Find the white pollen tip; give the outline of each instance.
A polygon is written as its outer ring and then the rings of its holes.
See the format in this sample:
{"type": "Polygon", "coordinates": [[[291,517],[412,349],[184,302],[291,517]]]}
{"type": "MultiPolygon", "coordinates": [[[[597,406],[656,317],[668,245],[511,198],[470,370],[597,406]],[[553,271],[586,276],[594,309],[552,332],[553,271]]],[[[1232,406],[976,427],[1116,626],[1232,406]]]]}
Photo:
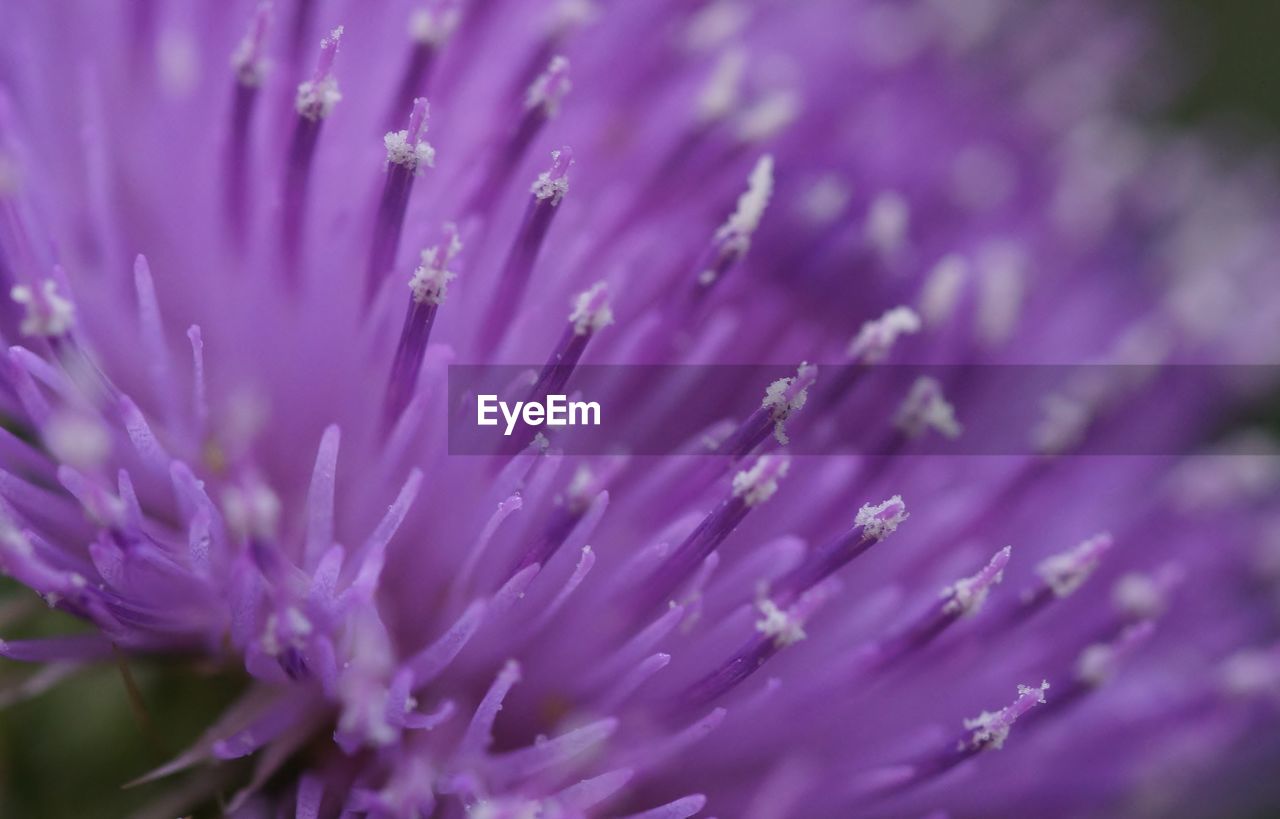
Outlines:
{"type": "Polygon", "coordinates": [[[732,492],[734,497],[739,498],[749,507],[755,507],[769,500],[776,493],[780,480],[789,472],[790,460],[784,456],[764,455],[759,457],[751,468],[737,473],[732,480],[732,492]]]}
{"type": "Polygon", "coordinates": [[[1101,685],[1113,675],[1120,662],[1147,641],[1155,629],[1152,621],[1144,621],[1125,628],[1114,641],[1092,644],[1086,647],[1079,656],[1076,663],[1076,678],[1082,682],[1092,686],[1101,685]]]}
{"type": "Polygon", "coordinates": [[[773,641],[776,648],[783,648],[805,639],[806,635],[800,618],[779,608],[772,600],[765,598],[756,603],[762,616],[755,624],[756,630],[773,641]]]}
{"type": "Polygon", "coordinates": [[[955,439],[962,433],[963,427],[956,418],[953,405],[946,400],[939,382],[932,377],[922,376],[914,382],[895,419],[895,425],[910,438],[917,438],[931,429],[947,439],[955,439]]]}
{"type": "Polygon", "coordinates": [[[614,320],[613,312],[608,300],[608,285],[604,282],[598,282],[589,289],[578,295],[573,302],[573,308],[569,319],[577,335],[587,335],[592,334],[612,324],[614,320]]]}
{"type": "MultiPolygon", "coordinates": [[[[1018,718],[1034,707],[1045,702],[1045,692],[1050,686],[1046,680],[1039,686],[1018,685],[1018,699],[1012,704],[996,712],[985,711],[975,718],[964,720],[964,728],[972,732],[967,744],[968,748],[991,749],[1001,749],[1013,725],[1018,718]]],[[[962,750],[966,748],[966,744],[963,740],[959,745],[962,750]]]]}
{"type": "Polygon", "coordinates": [[[872,364],[882,362],[888,355],[899,337],[916,333],[923,327],[920,318],[914,310],[906,306],[898,306],[888,310],[878,318],[864,323],[857,334],[850,343],[847,351],[850,358],[857,362],[872,364]]]}
{"type": "Polygon", "coordinates": [[[972,616],[980,610],[992,588],[1001,582],[1004,569],[1010,558],[1012,546],[1006,546],[994,555],[986,566],[973,576],[963,579],[944,589],[942,595],[947,602],[943,606],[944,612],[965,616],[972,616]]]}
{"type": "Polygon", "coordinates": [[[1113,546],[1113,539],[1109,533],[1100,533],[1069,550],[1046,559],[1037,566],[1037,573],[1057,597],[1067,597],[1082,585],[1096,568],[1103,554],[1113,546]]]}
{"type": "Polygon", "coordinates": [[[910,516],[900,495],[895,495],[877,505],[867,504],[861,507],[856,515],[854,525],[862,528],[864,537],[878,541],[882,540],[895,531],[898,526],[910,516]]]}
{"type": "Polygon", "coordinates": [[[1223,690],[1228,694],[1239,697],[1255,697],[1261,695],[1280,697],[1280,644],[1271,648],[1242,650],[1228,657],[1222,664],[1219,671],[1219,679],[1223,690]]]}
{"type": "Polygon", "coordinates": [[[299,115],[313,121],[327,118],[342,98],[337,82],[331,75],[319,80],[308,80],[299,84],[295,99],[295,109],[299,115]]]}
{"type": "Polygon", "coordinates": [[[574,163],[572,148],[566,146],[551,152],[552,164],[548,170],[539,175],[531,187],[531,193],[539,200],[548,200],[550,205],[554,206],[558,205],[568,191],[569,185],[568,171],[574,163]]]}
{"type": "Polygon", "coordinates": [[[898,252],[906,243],[910,220],[910,206],[905,197],[894,191],[886,191],[877,195],[869,207],[864,227],[864,234],[868,242],[883,256],[891,256],[898,252]]]}
{"type": "Polygon", "coordinates": [[[795,412],[803,408],[807,401],[807,391],[817,378],[817,366],[803,362],[798,369],[797,376],[777,379],[767,389],[761,406],[769,410],[774,423],[774,435],[779,444],[785,445],[790,442],[785,431],[785,422],[795,412]]]}
{"type": "Polygon", "coordinates": [[[746,52],[741,48],[732,48],[721,55],[699,97],[697,105],[697,115],[702,122],[714,122],[722,119],[731,113],[738,102],[743,77],[747,63],[746,52]]]}
{"type": "Polygon", "coordinates": [[[769,94],[746,110],[737,118],[736,129],[738,138],[744,143],[761,143],[767,141],[791,124],[800,112],[800,96],[792,90],[780,90],[769,94]]]}
{"type": "Polygon", "coordinates": [[[1168,607],[1170,592],[1184,579],[1184,571],[1181,566],[1171,563],[1160,568],[1153,573],[1131,572],[1118,579],[1112,588],[1111,601],[1116,610],[1131,620],[1149,620],[1162,614],[1168,607]]]}
{"type": "Polygon", "coordinates": [[[414,42],[437,47],[444,44],[452,36],[460,20],[460,13],[457,0],[446,0],[434,4],[430,7],[416,9],[410,16],[409,27],[409,35],[414,42]]]}
{"type": "Polygon", "coordinates": [[[45,279],[37,290],[27,285],[15,285],[10,292],[12,300],[25,308],[25,313],[19,329],[23,336],[58,337],[65,335],[74,325],[75,305],[59,293],[57,283],[51,279],[45,279]]]}
{"type": "Polygon", "coordinates": [[[336,105],[342,98],[337,82],[333,75],[333,66],[344,29],[343,26],[337,26],[321,41],[319,58],[312,78],[299,84],[295,99],[295,107],[299,115],[312,121],[317,121],[328,117],[336,105]]]}
{"type": "Polygon", "coordinates": [[[395,132],[388,132],[384,137],[384,143],[387,153],[387,165],[401,165],[417,174],[421,172],[422,167],[434,167],[434,149],[427,141],[421,140],[411,143],[407,129],[395,132]]]}
{"type": "Polygon", "coordinates": [[[231,55],[230,63],[240,84],[251,88],[260,86],[265,77],[269,62],[264,55],[264,45],[271,14],[271,3],[267,0],[262,0],[256,8],[248,30],[231,55]]]}
{"type": "Polygon", "coordinates": [[[747,244],[758,227],[772,195],[774,184],[773,168],[774,161],[771,155],[765,154],[758,159],[749,176],[747,190],[739,196],[735,211],[716,233],[717,240],[724,242],[735,239],[747,244]]]}
{"type": "Polygon", "coordinates": [[[528,109],[541,108],[546,117],[550,118],[556,115],[564,98],[572,88],[569,72],[569,60],[560,54],[551,58],[545,71],[532,82],[527,91],[525,103],[528,109]]]}
{"type": "Polygon", "coordinates": [[[436,245],[421,252],[420,264],[415,270],[409,284],[414,301],[420,304],[439,305],[445,298],[449,282],[456,278],[456,273],[448,267],[462,247],[456,226],[451,222],[444,225],[445,241],[440,245],[436,245]]]}
{"type": "Polygon", "coordinates": [[[931,327],[935,327],[944,323],[952,317],[959,303],[961,291],[970,274],[969,262],[962,256],[952,253],[941,258],[931,269],[927,275],[919,297],[919,308],[925,324],[931,327]]]}

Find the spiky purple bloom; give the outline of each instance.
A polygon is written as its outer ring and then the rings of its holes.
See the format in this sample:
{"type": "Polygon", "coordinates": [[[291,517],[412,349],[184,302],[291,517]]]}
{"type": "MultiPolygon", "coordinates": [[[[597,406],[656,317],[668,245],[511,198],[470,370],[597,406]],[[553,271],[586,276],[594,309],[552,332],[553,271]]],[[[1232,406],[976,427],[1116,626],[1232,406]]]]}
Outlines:
{"type": "MultiPolygon", "coordinates": [[[[1230,177],[1193,141],[1153,138],[1126,120],[1144,25],[1072,2],[502,2],[70,4],[11,1],[0,59],[0,273],[14,300],[0,315],[8,351],[0,371],[0,565],[50,604],[96,626],[84,636],[0,643],[7,658],[74,669],[123,654],[200,657],[247,670],[248,690],[194,747],[149,777],[195,769],[183,792],[192,804],[213,798],[221,760],[255,756],[254,772],[226,809],[235,816],[720,817],[1216,814],[1250,802],[1240,788],[1277,759],[1273,709],[1280,685],[1275,606],[1280,550],[1273,458],[1070,458],[1091,425],[1115,418],[1166,428],[1170,453],[1193,441],[1229,395],[1177,407],[1118,383],[1085,384],[1048,397],[1045,423],[1023,457],[787,458],[788,423],[865,427],[879,436],[965,435],[941,382],[921,379],[906,399],[869,394],[856,369],[832,384],[810,363],[1264,362],[1277,351],[1275,198],[1255,168],[1230,177]],[[532,389],[562,392],[578,363],[783,363],[800,369],[734,413],[713,457],[569,457],[535,437],[504,458],[453,457],[445,448],[444,368],[453,361],[546,364],[532,389]]],[[[697,384],[671,384],[631,399],[650,422],[698,397],[697,384]]]]}

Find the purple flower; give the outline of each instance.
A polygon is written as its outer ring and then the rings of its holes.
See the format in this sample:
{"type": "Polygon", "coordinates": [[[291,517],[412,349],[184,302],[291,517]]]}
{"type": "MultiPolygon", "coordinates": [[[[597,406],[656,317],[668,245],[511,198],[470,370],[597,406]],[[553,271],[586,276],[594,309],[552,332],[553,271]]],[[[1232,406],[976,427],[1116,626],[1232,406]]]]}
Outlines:
{"type": "Polygon", "coordinates": [[[1222,815],[1277,796],[1262,776],[1277,760],[1279,471],[1266,443],[1237,437],[1217,455],[1071,456],[1091,435],[1115,442],[1141,429],[1171,454],[1199,444],[1250,385],[1219,386],[1174,402],[1130,365],[1261,363],[1280,351],[1273,180],[1264,162],[1229,168],[1193,137],[1153,135],[1137,122],[1160,99],[1144,20],[1071,2],[521,2],[444,0],[366,4],[281,0],[275,3],[6,4],[0,63],[0,274],[13,302],[0,310],[0,567],[53,606],[93,625],[76,636],[0,642],[0,655],[65,673],[124,654],[243,668],[246,690],[200,741],[147,779],[190,769],[183,809],[213,802],[230,758],[256,759],[226,811],[240,817],[720,817],[1222,815]],[[726,401],[710,454],[573,456],[525,426],[504,455],[468,457],[448,451],[447,367],[453,362],[530,365],[533,395],[571,392],[580,364],[784,365],[796,374],[713,397],[692,376],[610,393],[631,425],[659,425],[693,401],[726,401]],[[1098,364],[1050,393],[1023,455],[951,457],[912,450],[913,442],[963,440],[1005,404],[997,364],[1098,364]],[[788,457],[792,435],[833,442],[850,428],[887,441],[902,457],[788,457]],[[922,376],[905,396],[876,389],[877,364],[972,364],[957,381],[922,376]]]}

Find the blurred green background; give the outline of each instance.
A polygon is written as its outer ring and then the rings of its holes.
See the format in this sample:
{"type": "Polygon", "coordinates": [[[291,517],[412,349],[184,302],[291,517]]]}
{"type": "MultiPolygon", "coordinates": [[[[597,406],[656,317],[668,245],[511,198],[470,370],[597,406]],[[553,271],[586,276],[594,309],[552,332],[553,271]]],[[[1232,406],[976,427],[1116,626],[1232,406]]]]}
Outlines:
{"type": "MultiPolygon", "coordinates": [[[[233,697],[238,684],[234,679],[214,674],[177,673],[157,663],[135,663],[129,666],[149,715],[149,727],[135,715],[120,669],[109,665],[76,676],[33,700],[0,710],[0,817],[7,819],[117,819],[131,814],[161,791],[153,787],[124,790],[118,787],[190,744],[219,709],[233,697]]],[[[1179,123],[1222,124],[1257,141],[1271,140],[1280,126],[1280,4],[1271,0],[1165,0],[1167,31],[1191,82],[1170,113],[1179,123]]],[[[59,615],[48,615],[27,626],[27,633],[7,631],[4,637],[27,637],[32,628],[42,632],[72,629],[77,626],[59,615]]],[[[0,609],[29,594],[0,579],[0,609]]],[[[25,671],[0,660],[0,686],[25,671]]]]}
{"type": "Polygon", "coordinates": [[[1167,13],[1166,27],[1173,44],[1185,57],[1191,83],[1173,112],[1182,121],[1210,122],[1224,120],[1254,132],[1259,139],[1269,139],[1280,126],[1280,47],[1276,42],[1280,31],[1280,4],[1270,0],[1163,0],[1167,13]]]}

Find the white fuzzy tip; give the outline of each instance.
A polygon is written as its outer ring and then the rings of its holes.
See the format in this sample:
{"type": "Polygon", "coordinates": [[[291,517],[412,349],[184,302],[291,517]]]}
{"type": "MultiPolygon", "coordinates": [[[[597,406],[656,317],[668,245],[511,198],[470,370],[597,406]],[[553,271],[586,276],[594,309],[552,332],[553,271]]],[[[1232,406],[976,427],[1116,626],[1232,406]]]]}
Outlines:
{"type": "Polygon", "coordinates": [[[319,80],[307,80],[298,85],[295,101],[295,107],[299,115],[309,120],[316,121],[328,117],[336,105],[342,98],[336,79],[332,75],[319,80]]]}
{"type": "Polygon", "coordinates": [[[1163,566],[1152,573],[1131,572],[1121,577],[1112,588],[1111,600],[1115,609],[1130,620],[1148,620],[1158,617],[1168,608],[1170,592],[1184,579],[1184,570],[1180,565],[1171,563],[1163,566]]]}
{"type": "Polygon", "coordinates": [[[1018,699],[1012,704],[996,712],[984,712],[975,718],[964,720],[964,728],[973,732],[967,744],[963,740],[960,744],[960,748],[1001,749],[1013,725],[1018,718],[1034,707],[1045,702],[1045,692],[1049,687],[1049,683],[1044,680],[1039,687],[1023,685],[1018,685],[1018,699]]]}
{"type": "Polygon", "coordinates": [[[251,536],[268,539],[276,535],[280,518],[281,504],[278,495],[263,483],[254,482],[242,487],[234,486],[227,488],[223,495],[223,513],[229,525],[240,535],[246,537],[251,536]]]}
{"type": "Polygon", "coordinates": [[[573,309],[569,317],[575,333],[580,336],[592,334],[613,323],[614,316],[608,300],[608,285],[604,282],[599,282],[576,297],[573,302],[573,309]]]}
{"type": "Polygon", "coordinates": [[[962,288],[970,274],[969,262],[962,256],[952,253],[944,256],[933,266],[927,275],[919,297],[919,307],[924,323],[931,327],[935,327],[944,323],[953,315],[959,303],[962,288]]]}
{"type": "Polygon", "coordinates": [[[755,624],[756,630],[773,641],[776,648],[783,648],[805,639],[806,635],[799,618],[779,608],[773,601],[766,598],[761,600],[757,604],[762,617],[755,624]]]}
{"type": "Polygon", "coordinates": [[[890,256],[898,252],[906,243],[910,219],[910,208],[906,199],[899,193],[892,191],[879,193],[872,202],[868,210],[864,227],[864,235],[873,248],[883,256],[890,256]]]}
{"type": "MultiPolygon", "coordinates": [[[[767,153],[758,159],[749,176],[747,190],[738,197],[735,211],[717,231],[715,238],[721,242],[738,240],[747,243],[758,227],[772,195],[774,183],[773,171],[774,163],[772,156],[767,153]]],[[[745,253],[746,249],[745,243],[741,250],[745,253]]]]}
{"type": "Polygon", "coordinates": [[[914,310],[906,306],[898,306],[888,310],[877,319],[867,321],[861,327],[858,333],[850,343],[847,351],[850,358],[857,362],[871,364],[883,362],[900,336],[915,334],[922,328],[921,320],[914,310]]]}
{"type": "Polygon", "coordinates": [[[732,483],[733,496],[741,499],[743,503],[750,507],[755,507],[769,500],[777,491],[779,482],[788,472],[790,465],[789,459],[781,456],[762,455],[750,469],[738,472],[734,477],[732,483]]]}
{"type": "Polygon", "coordinates": [[[299,115],[311,121],[317,121],[328,117],[342,97],[332,71],[333,64],[344,29],[338,25],[321,43],[321,53],[315,73],[312,78],[299,84],[295,99],[295,107],[299,115]]]}
{"type": "Polygon", "coordinates": [[[430,167],[434,166],[434,147],[424,140],[418,140],[412,143],[409,141],[407,129],[396,132],[388,132],[384,137],[384,143],[387,153],[387,164],[392,165],[400,165],[410,170],[416,174],[420,174],[423,166],[430,167]]]}
{"type": "Polygon", "coordinates": [[[37,290],[27,285],[17,285],[12,288],[10,293],[12,300],[25,308],[25,314],[20,326],[20,331],[23,336],[58,337],[65,335],[74,325],[75,307],[73,303],[59,294],[56,282],[51,279],[46,279],[37,290]]]}
{"type": "Polygon", "coordinates": [[[1101,533],[1086,540],[1069,550],[1046,559],[1038,565],[1036,571],[1057,597],[1067,597],[1082,585],[1096,568],[1101,558],[1113,545],[1113,539],[1109,533],[1101,533]]]}
{"type": "Polygon", "coordinates": [[[794,92],[789,90],[780,90],[769,94],[746,110],[737,118],[736,129],[738,138],[744,143],[759,143],[767,141],[787,127],[799,115],[800,105],[800,96],[794,92]]]}
{"type": "Polygon", "coordinates": [[[1004,569],[1010,559],[1011,547],[1007,546],[994,555],[986,566],[973,576],[960,580],[943,590],[942,597],[947,600],[943,607],[945,612],[962,616],[971,616],[980,610],[992,588],[1002,581],[1004,569]]]}
{"type": "Polygon", "coordinates": [[[915,381],[908,395],[901,406],[895,420],[895,425],[910,438],[917,438],[931,429],[948,439],[955,439],[962,433],[963,427],[956,418],[954,407],[946,400],[939,382],[932,377],[922,376],[915,381]]]}
{"type": "Polygon", "coordinates": [[[1144,643],[1154,631],[1154,625],[1150,620],[1126,627],[1114,641],[1107,643],[1098,643],[1087,646],[1078,657],[1076,665],[1076,676],[1079,681],[1091,686],[1101,685],[1113,675],[1119,663],[1144,643]]]}
{"type": "Polygon", "coordinates": [[[1261,695],[1270,695],[1280,697],[1280,646],[1267,649],[1250,649],[1237,652],[1224,661],[1219,672],[1219,676],[1222,688],[1229,694],[1241,697],[1253,697],[1261,695]]]}
{"type": "Polygon", "coordinates": [[[435,305],[442,303],[446,295],[448,283],[456,277],[456,272],[449,269],[449,265],[462,248],[456,225],[449,223],[445,225],[446,240],[441,244],[422,251],[420,257],[420,265],[415,269],[409,285],[415,303],[435,305]]]}
{"type": "Polygon", "coordinates": [[[798,369],[796,376],[783,378],[774,381],[767,389],[761,406],[769,410],[774,423],[774,435],[779,444],[786,445],[789,441],[785,431],[785,423],[792,414],[803,408],[808,399],[807,389],[816,381],[817,367],[804,362],[798,369]]]}
{"type": "Polygon", "coordinates": [[[570,90],[572,86],[569,74],[569,60],[563,56],[558,55],[551,58],[546,70],[533,81],[527,90],[525,102],[527,109],[541,108],[546,117],[550,118],[556,115],[563,100],[570,90]]]}
{"type": "Polygon", "coordinates": [[[252,88],[260,86],[265,77],[267,69],[267,60],[264,55],[264,46],[272,7],[268,0],[263,0],[256,8],[248,31],[237,45],[230,58],[230,63],[238,81],[241,85],[252,88]]]}
{"type": "Polygon", "coordinates": [[[882,540],[895,531],[898,526],[909,517],[905,504],[899,495],[895,495],[877,505],[867,504],[861,507],[856,515],[854,525],[862,528],[864,537],[878,541],[882,540]]]}
{"type": "Polygon", "coordinates": [[[456,0],[447,0],[430,7],[416,9],[410,16],[409,33],[412,40],[420,44],[437,47],[445,43],[452,36],[458,25],[461,16],[456,0]]]}
{"type": "Polygon", "coordinates": [[[81,470],[90,470],[102,465],[111,451],[111,437],[109,431],[101,423],[90,416],[72,413],[55,414],[48,422],[43,432],[45,445],[58,461],[81,470]]]}
{"type": "Polygon", "coordinates": [[[539,175],[531,187],[531,193],[539,200],[546,201],[552,206],[557,206],[568,191],[569,185],[568,171],[574,163],[572,150],[567,146],[551,153],[552,161],[551,167],[539,175]]]}
{"type": "Polygon", "coordinates": [[[745,50],[739,48],[732,48],[721,55],[699,97],[697,107],[697,115],[702,122],[714,122],[722,119],[732,112],[739,99],[741,85],[747,62],[745,50]]]}

